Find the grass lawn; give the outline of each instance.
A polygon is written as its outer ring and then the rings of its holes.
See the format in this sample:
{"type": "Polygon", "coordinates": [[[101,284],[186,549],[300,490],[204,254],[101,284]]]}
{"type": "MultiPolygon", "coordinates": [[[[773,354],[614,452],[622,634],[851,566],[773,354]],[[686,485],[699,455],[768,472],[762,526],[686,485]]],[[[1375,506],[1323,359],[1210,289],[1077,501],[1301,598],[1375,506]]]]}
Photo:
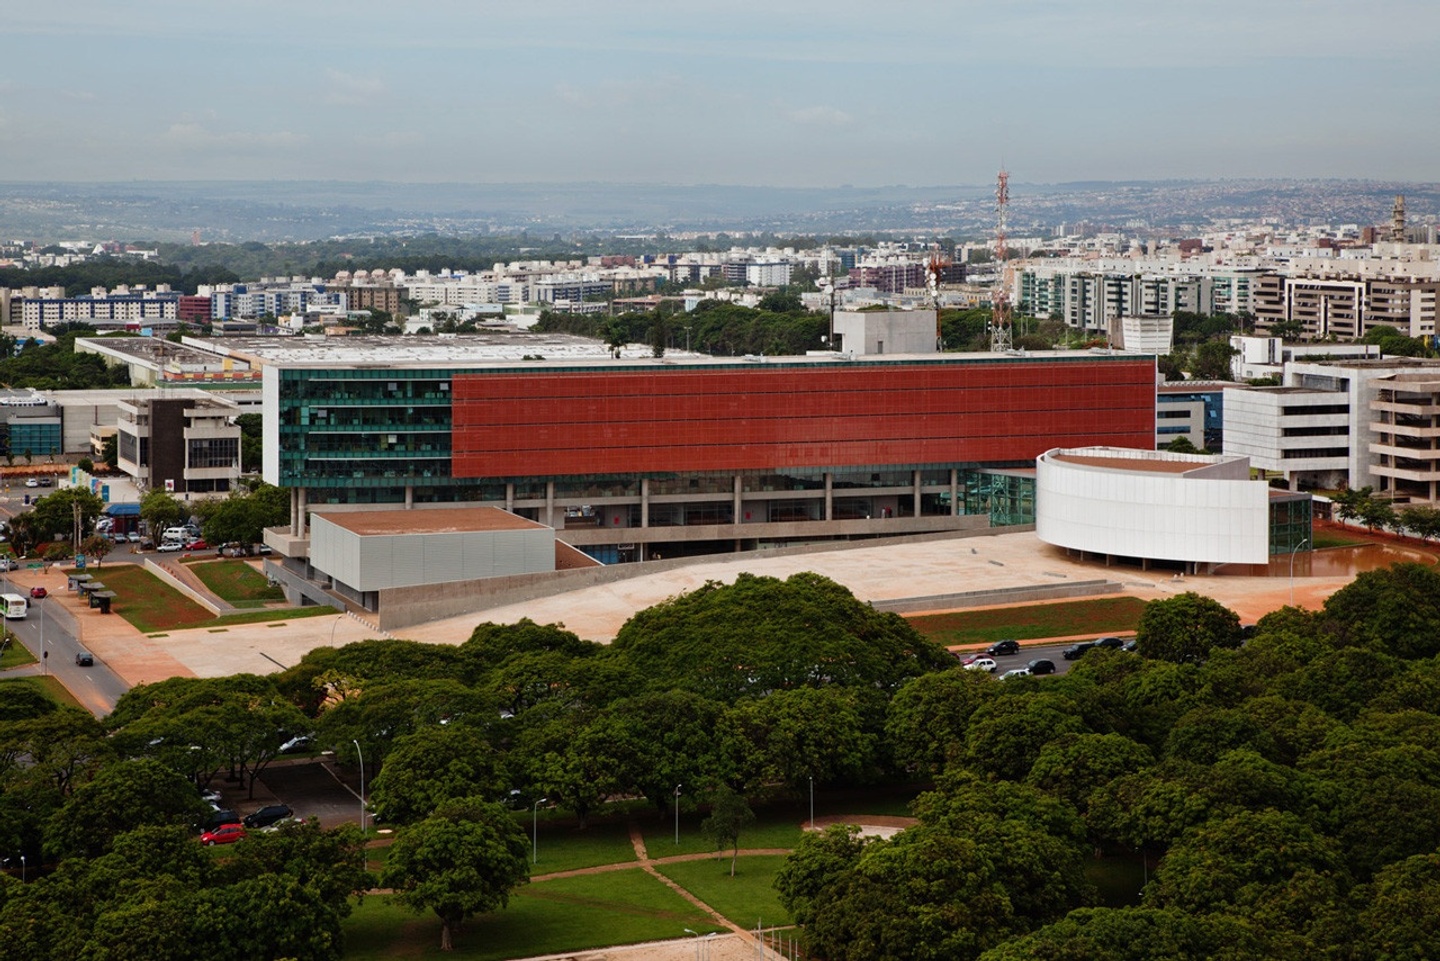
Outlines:
{"type": "Polygon", "coordinates": [[[439,951],[440,924],[432,913],[416,915],[398,906],[387,896],[368,896],[344,924],[347,961],[379,961],[394,958],[458,958],[490,961],[569,952],[644,941],[683,937],[685,927],[704,933],[719,930],[707,917],[654,877],[638,869],[534,883],[521,888],[504,910],[470,921],[455,938],[455,950],[448,956],[439,951]]]}
{"type": "MultiPolygon", "coordinates": [[[[650,857],[659,858],[680,854],[708,853],[714,850],[713,842],[702,834],[700,824],[709,813],[682,809],[680,820],[680,843],[676,845],[673,814],[660,818],[652,810],[636,813],[636,824],[641,833],[650,857]]],[[[756,808],[757,823],[741,834],[741,849],[793,849],[802,837],[809,815],[808,795],[792,801],[771,803],[756,808]]],[[[817,786],[815,812],[817,818],[835,815],[873,814],[899,816],[910,816],[910,803],[919,792],[919,788],[872,789],[868,792],[847,791],[836,796],[817,786]]]]}
{"type": "MultiPolygon", "coordinates": [[[[708,814],[682,810],[680,821],[680,844],[675,843],[673,816],[661,820],[653,815],[639,818],[638,825],[644,838],[648,855],[652,858],[662,858],[678,854],[712,853],[715,849],[714,842],[702,834],[700,824],[708,814]]],[[[798,844],[803,834],[802,820],[809,815],[788,807],[768,806],[756,810],[757,823],[740,834],[741,849],[792,849],[798,844]]],[[[822,812],[817,804],[817,816],[822,812]]]]}
{"type": "Polygon", "coordinates": [[[302,608],[271,609],[228,614],[213,618],[204,626],[211,627],[221,627],[246,624],[285,621],[303,618],[335,615],[339,613],[335,608],[324,606],[310,606],[302,608]]]}
{"type": "Polygon", "coordinates": [[[27,685],[38,688],[50,700],[61,706],[66,706],[84,709],[82,705],[73,697],[57,679],[52,676],[32,676],[0,679],[0,685],[27,685]]]}
{"type": "Polygon", "coordinates": [[[138,565],[124,564],[86,571],[117,593],[111,609],[144,633],[197,627],[215,619],[213,614],[138,565]]]}
{"type": "MultiPolygon", "coordinates": [[[[576,829],[573,820],[547,824],[542,812],[538,836],[538,861],[532,865],[532,876],[608,864],[635,861],[635,852],[630,839],[627,825],[622,821],[591,822],[585,830],[576,829]]],[[[531,821],[528,814],[522,819],[526,834],[530,835],[531,821]]],[[[568,817],[569,812],[560,812],[568,817]]]]}
{"type": "Polygon", "coordinates": [[[23,644],[13,638],[5,644],[4,653],[0,655],[0,671],[29,664],[35,664],[37,660],[23,644]]]}
{"type": "Polygon", "coordinates": [[[259,606],[267,602],[284,600],[284,592],[277,586],[272,586],[266,577],[245,561],[237,559],[219,559],[193,563],[188,567],[215,595],[236,607],[259,606]]]}
{"type": "Polygon", "coordinates": [[[753,929],[759,920],[766,927],[791,924],[790,918],[781,906],[772,883],[785,858],[779,856],[742,856],[736,861],[735,876],[730,877],[731,860],[727,851],[720,859],[661,864],[657,869],[728,919],[743,927],[753,929]]]}
{"type": "Polygon", "coordinates": [[[1371,542],[1364,540],[1331,533],[1316,533],[1313,539],[1312,550],[1318,550],[1331,548],[1364,546],[1371,542]]]}
{"type": "Polygon", "coordinates": [[[202,627],[215,628],[338,614],[334,608],[320,606],[286,609],[272,609],[241,612],[217,617],[139,565],[116,565],[93,571],[93,575],[117,594],[112,610],[144,633],[151,635],[168,631],[202,627]]]}
{"type": "Polygon", "coordinates": [[[908,617],[909,623],[922,634],[943,645],[992,643],[1004,639],[1025,640],[1134,631],[1146,603],[1138,598],[1116,596],[1066,602],[908,617]]]}

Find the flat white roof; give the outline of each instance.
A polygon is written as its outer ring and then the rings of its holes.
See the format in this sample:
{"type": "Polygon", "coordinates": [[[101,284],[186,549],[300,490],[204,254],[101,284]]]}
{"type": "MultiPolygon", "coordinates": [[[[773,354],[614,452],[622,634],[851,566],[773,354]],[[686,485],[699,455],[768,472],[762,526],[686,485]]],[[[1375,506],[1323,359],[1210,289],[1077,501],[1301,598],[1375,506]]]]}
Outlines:
{"type": "Polygon", "coordinates": [[[619,360],[611,357],[608,346],[599,340],[571,335],[506,331],[448,336],[258,337],[223,337],[185,341],[189,346],[265,366],[371,368],[512,366],[532,361],[539,366],[592,366],[602,367],[705,366],[768,362],[794,364],[929,362],[978,362],[1000,360],[1051,360],[1092,361],[1103,358],[1133,362],[1147,355],[1083,351],[1039,351],[1004,354],[978,353],[851,355],[847,353],[814,352],[806,356],[762,356],[724,357],[670,350],[657,359],[648,344],[629,344],[619,360]]]}

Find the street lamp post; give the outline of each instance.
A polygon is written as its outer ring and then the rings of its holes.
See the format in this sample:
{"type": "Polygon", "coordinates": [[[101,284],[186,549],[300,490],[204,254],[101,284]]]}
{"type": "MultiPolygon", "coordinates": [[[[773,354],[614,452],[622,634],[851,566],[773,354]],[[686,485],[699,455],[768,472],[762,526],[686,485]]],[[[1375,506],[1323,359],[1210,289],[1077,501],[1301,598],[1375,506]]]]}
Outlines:
{"type": "Polygon", "coordinates": [[[679,841],[679,805],[680,801],[682,784],[677,784],[674,789],[674,803],[675,835],[675,844],[678,845],[679,841]]]}
{"type": "Polygon", "coordinates": [[[810,830],[813,832],[815,828],[814,807],[814,781],[813,776],[809,776],[809,795],[810,817],[810,830]]]}
{"type": "Polygon", "coordinates": [[[22,885],[27,880],[27,870],[26,857],[22,854],[20,858],[22,865],[22,885]]]}
{"type": "Polygon", "coordinates": [[[1301,540],[1291,552],[1289,566],[1289,580],[1290,606],[1294,607],[1294,564],[1295,556],[1303,546],[1310,542],[1310,538],[1306,537],[1301,540]]]}
{"type": "Polygon", "coordinates": [[[539,804],[547,802],[549,798],[543,797],[536,801],[532,809],[532,864],[538,863],[538,808],[539,804]]]}
{"type": "Polygon", "coordinates": [[[365,805],[365,785],[363,755],[357,739],[352,739],[352,743],[356,746],[360,772],[360,788],[359,792],[360,810],[360,828],[363,836],[365,829],[366,816],[365,805]]]}

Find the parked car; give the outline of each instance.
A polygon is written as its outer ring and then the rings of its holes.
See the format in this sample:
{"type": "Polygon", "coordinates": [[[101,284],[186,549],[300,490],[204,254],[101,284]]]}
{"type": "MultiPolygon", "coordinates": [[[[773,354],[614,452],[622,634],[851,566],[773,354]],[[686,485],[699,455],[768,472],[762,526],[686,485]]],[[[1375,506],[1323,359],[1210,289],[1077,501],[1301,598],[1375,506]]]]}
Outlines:
{"type": "Polygon", "coordinates": [[[1138,643],[1137,639],[1132,637],[1126,641],[1122,647],[1122,650],[1129,652],[1136,652],[1138,649],[1138,643]]]}
{"type": "Polygon", "coordinates": [[[202,831],[213,830],[222,825],[240,823],[240,816],[235,810],[227,808],[216,809],[212,802],[212,813],[202,824],[202,831]]]}
{"type": "Polygon", "coordinates": [[[39,486],[39,482],[37,478],[31,477],[26,479],[24,486],[28,488],[36,488],[39,486]]]}
{"type": "Polygon", "coordinates": [[[1112,636],[1104,636],[1096,639],[1093,643],[1095,647],[1110,649],[1121,649],[1124,645],[1124,639],[1112,636]]]}
{"type": "Polygon", "coordinates": [[[48,596],[48,590],[44,586],[36,585],[31,588],[29,592],[31,598],[36,599],[43,599],[48,596]]]}
{"type": "Polygon", "coordinates": [[[214,829],[204,832],[201,836],[201,842],[207,846],[222,844],[234,843],[246,837],[247,833],[245,827],[239,823],[221,824],[214,829]]]}
{"type": "Polygon", "coordinates": [[[205,550],[209,548],[208,543],[202,539],[197,539],[185,544],[185,549],[191,551],[205,550]]]}
{"type": "Polygon", "coordinates": [[[219,790],[212,788],[202,788],[200,791],[201,798],[213,805],[217,804],[222,800],[222,796],[219,790]]]}
{"type": "Polygon", "coordinates": [[[963,667],[970,670],[982,670],[992,673],[996,670],[997,664],[992,658],[984,656],[980,656],[964,664],[963,667]]]}
{"type": "Polygon", "coordinates": [[[1080,658],[1095,646],[1095,642],[1079,642],[1068,647],[1062,651],[1062,657],[1066,660],[1074,660],[1080,658]]]}
{"type": "Polygon", "coordinates": [[[1012,679],[1010,678],[1030,676],[1032,672],[1028,667],[1010,669],[1001,676],[1001,680],[1012,679]]]}
{"type": "Polygon", "coordinates": [[[77,666],[88,667],[93,666],[94,662],[93,655],[87,651],[78,651],[75,656],[75,662],[77,666]]]}
{"type": "Polygon", "coordinates": [[[184,545],[178,541],[163,541],[157,549],[161,552],[177,552],[184,549],[184,545]]]}
{"type": "Polygon", "coordinates": [[[1052,661],[1045,659],[1036,659],[1029,662],[1027,666],[1032,675],[1046,675],[1053,674],[1057,671],[1052,661]]]}
{"type": "Polygon", "coordinates": [[[44,476],[39,479],[39,487],[53,487],[55,482],[54,478],[50,476],[44,476]]]}
{"type": "Polygon", "coordinates": [[[292,817],[294,811],[286,804],[275,804],[263,807],[257,811],[243,818],[243,823],[246,828],[256,829],[266,827],[284,818],[292,817]]]}
{"type": "Polygon", "coordinates": [[[137,532],[133,531],[125,535],[129,543],[140,543],[141,539],[141,535],[137,532]]]}
{"type": "Polygon", "coordinates": [[[289,739],[280,746],[277,753],[284,754],[298,753],[312,750],[314,745],[313,738],[308,735],[299,735],[289,739]]]}
{"type": "Polygon", "coordinates": [[[992,645],[984,652],[991,657],[1017,655],[1020,649],[1018,642],[1007,638],[992,645]]]}

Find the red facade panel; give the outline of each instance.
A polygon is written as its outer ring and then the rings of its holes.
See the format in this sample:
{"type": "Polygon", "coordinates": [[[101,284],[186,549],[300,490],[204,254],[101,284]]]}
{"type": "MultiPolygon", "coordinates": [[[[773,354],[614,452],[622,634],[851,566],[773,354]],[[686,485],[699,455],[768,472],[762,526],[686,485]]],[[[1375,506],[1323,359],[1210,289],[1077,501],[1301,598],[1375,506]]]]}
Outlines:
{"type": "Polygon", "coordinates": [[[710,369],[656,367],[643,370],[613,370],[458,374],[453,381],[453,476],[502,477],[895,465],[925,463],[998,463],[1028,461],[1051,447],[1100,445],[1154,447],[1155,371],[1153,360],[1035,361],[710,369]]]}

